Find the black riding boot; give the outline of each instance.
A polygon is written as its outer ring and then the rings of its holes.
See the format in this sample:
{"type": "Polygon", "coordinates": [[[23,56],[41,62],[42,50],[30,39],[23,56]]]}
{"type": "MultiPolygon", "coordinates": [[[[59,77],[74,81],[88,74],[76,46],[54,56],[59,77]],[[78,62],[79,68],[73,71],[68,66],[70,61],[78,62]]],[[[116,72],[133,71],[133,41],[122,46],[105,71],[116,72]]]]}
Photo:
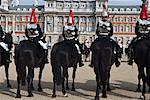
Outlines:
{"type": "Polygon", "coordinates": [[[8,50],[6,53],[6,62],[11,63],[12,61],[10,59],[10,54],[8,50]]]}
{"type": "Polygon", "coordinates": [[[128,65],[133,65],[133,54],[132,47],[128,48],[128,65]]]}
{"type": "Polygon", "coordinates": [[[80,53],[79,56],[79,67],[85,66],[84,65],[82,59],[82,55],[80,53]]]}
{"type": "Polygon", "coordinates": [[[45,63],[49,63],[48,58],[48,50],[45,50],[45,63]]]}
{"type": "Polygon", "coordinates": [[[120,51],[116,51],[115,58],[115,63],[116,67],[119,67],[120,63],[118,59],[119,59],[121,54],[120,55],[121,52],[120,51]]]}
{"type": "Polygon", "coordinates": [[[111,39],[112,44],[113,42],[114,47],[115,51],[114,49],[115,55],[115,63],[116,67],[119,67],[120,63],[119,58],[121,58],[121,49],[119,45],[113,40],[111,39]]]}

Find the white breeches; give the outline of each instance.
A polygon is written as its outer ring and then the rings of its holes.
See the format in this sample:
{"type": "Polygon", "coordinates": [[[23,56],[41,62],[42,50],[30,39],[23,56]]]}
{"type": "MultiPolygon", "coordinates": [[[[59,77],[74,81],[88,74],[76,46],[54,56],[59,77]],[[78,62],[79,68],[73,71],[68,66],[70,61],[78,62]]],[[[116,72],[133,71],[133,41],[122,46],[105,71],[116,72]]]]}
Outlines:
{"type": "Polygon", "coordinates": [[[41,40],[37,42],[44,48],[42,49],[48,49],[47,45],[49,44],[42,42],[41,40]]]}
{"type": "Polygon", "coordinates": [[[9,51],[8,46],[6,43],[2,42],[0,42],[0,46],[1,46],[7,51],[9,51]]]}
{"type": "Polygon", "coordinates": [[[77,49],[79,54],[81,54],[81,52],[79,47],[76,43],[75,45],[77,49]]]}

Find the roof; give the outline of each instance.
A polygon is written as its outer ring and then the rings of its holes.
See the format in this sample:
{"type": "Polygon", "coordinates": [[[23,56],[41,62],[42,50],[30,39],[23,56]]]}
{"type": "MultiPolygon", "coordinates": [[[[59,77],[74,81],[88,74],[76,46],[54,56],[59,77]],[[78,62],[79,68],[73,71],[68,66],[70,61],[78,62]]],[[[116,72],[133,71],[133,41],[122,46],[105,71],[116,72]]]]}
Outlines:
{"type": "Polygon", "coordinates": [[[125,8],[123,9],[131,8],[129,9],[135,8],[139,10],[142,8],[140,6],[142,5],[108,5],[108,8],[113,8],[111,9],[118,8],[125,8]]]}
{"type": "MultiPolygon", "coordinates": [[[[11,6],[10,5],[9,10],[17,10],[19,7],[20,9],[21,10],[25,9],[28,10],[34,6],[32,5],[19,5],[17,6],[13,6],[15,7],[11,6]]],[[[40,11],[43,9],[44,9],[44,5],[39,5],[35,7],[40,11]]]]}

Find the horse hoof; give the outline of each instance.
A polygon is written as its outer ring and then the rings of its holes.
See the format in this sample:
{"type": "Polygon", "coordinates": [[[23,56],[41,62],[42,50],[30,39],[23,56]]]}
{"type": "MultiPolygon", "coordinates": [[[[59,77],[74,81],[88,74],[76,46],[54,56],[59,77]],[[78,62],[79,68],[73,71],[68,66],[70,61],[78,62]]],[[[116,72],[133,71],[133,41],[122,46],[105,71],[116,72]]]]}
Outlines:
{"type": "Polygon", "coordinates": [[[95,99],[93,100],[99,100],[99,96],[95,96],[95,99]]]}
{"type": "Polygon", "coordinates": [[[9,84],[6,86],[9,88],[11,88],[11,85],[9,84]]]}
{"type": "Polygon", "coordinates": [[[33,97],[33,94],[32,93],[27,96],[28,97],[33,97]]]}
{"type": "Polygon", "coordinates": [[[66,87],[66,90],[70,90],[70,88],[68,87],[66,87]]]}
{"type": "Polygon", "coordinates": [[[41,92],[43,91],[42,88],[38,88],[38,91],[41,92]]]}
{"type": "Polygon", "coordinates": [[[107,95],[102,95],[102,98],[107,98],[107,95]]]}
{"type": "Polygon", "coordinates": [[[143,95],[138,98],[144,100],[145,100],[145,95],[144,97],[143,95]]]}
{"type": "Polygon", "coordinates": [[[64,96],[64,97],[68,97],[68,96],[67,92],[64,96]]]}
{"type": "Polygon", "coordinates": [[[16,98],[21,98],[21,96],[22,95],[18,94],[17,93],[16,98]]]}
{"type": "Polygon", "coordinates": [[[52,98],[56,98],[56,95],[54,94],[53,93],[52,98]]]}
{"type": "Polygon", "coordinates": [[[75,91],[75,88],[72,88],[71,91],[75,91]]]}

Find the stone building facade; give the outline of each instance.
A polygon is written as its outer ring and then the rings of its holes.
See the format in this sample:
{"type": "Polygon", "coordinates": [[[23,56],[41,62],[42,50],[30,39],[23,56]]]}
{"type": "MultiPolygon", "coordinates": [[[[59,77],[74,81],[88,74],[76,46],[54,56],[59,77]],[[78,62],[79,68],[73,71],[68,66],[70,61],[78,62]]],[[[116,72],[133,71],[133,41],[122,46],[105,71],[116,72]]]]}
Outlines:
{"type": "MultiPolygon", "coordinates": [[[[61,41],[62,28],[67,22],[68,15],[70,7],[73,10],[75,18],[75,24],[79,30],[80,37],[80,41],[83,42],[86,38],[90,38],[92,42],[96,38],[95,33],[95,29],[97,22],[101,19],[102,5],[107,2],[105,1],[107,0],[73,0],[73,3],[72,0],[45,0],[44,5],[40,5],[36,6],[36,13],[39,19],[39,22],[41,26],[43,31],[46,35],[47,37],[47,41],[52,45],[58,41],[61,41]]],[[[138,5],[128,6],[108,5],[109,18],[113,24],[114,31],[114,35],[113,38],[117,40],[122,40],[123,44],[126,45],[127,41],[133,38],[134,36],[134,32],[135,24],[138,18],[139,18],[140,10],[140,6],[138,5]]],[[[5,4],[1,3],[0,8],[0,12],[1,18],[0,22],[3,28],[6,32],[13,30],[14,42],[17,42],[21,40],[25,39],[24,32],[26,25],[29,21],[32,8],[32,6],[28,5],[9,6],[5,4]]],[[[6,1],[8,0],[3,0],[6,1]]]]}

